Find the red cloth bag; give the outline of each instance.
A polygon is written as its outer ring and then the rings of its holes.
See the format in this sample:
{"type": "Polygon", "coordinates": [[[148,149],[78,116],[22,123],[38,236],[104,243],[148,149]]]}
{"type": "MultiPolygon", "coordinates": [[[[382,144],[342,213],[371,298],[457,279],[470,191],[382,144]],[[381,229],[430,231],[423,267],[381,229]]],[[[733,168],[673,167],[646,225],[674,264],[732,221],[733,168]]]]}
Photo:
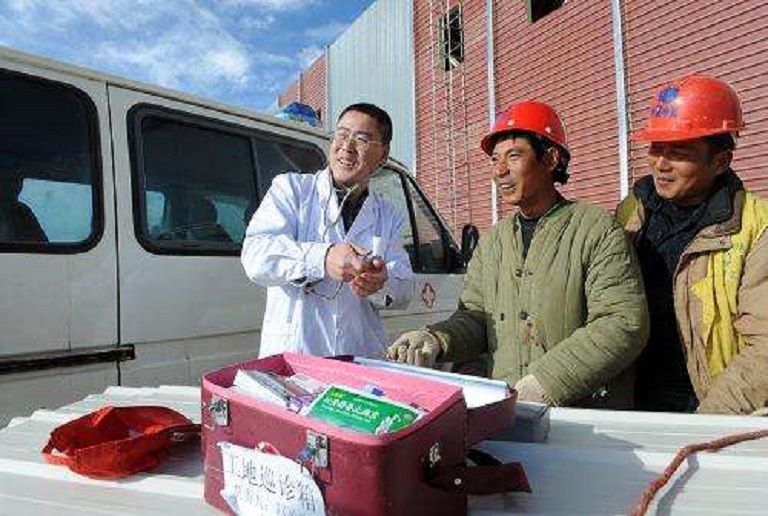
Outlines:
{"type": "Polygon", "coordinates": [[[61,425],[52,431],[48,442],[42,451],[47,462],[67,466],[74,472],[97,479],[117,479],[152,469],[164,459],[173,442],[199,436],[200,427],[181,414],[167,407],[153,406],[113,407],[109,406],[61,425]]]}

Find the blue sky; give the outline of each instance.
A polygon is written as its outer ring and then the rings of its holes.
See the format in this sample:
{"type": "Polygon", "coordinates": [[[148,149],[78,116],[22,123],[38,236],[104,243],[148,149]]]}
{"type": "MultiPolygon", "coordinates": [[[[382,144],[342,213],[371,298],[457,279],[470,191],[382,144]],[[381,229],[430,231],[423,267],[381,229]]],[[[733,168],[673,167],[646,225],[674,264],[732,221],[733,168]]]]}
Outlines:
{"type": "Polygon", "coordinates": [[[155,84],[262,111],[271,107],[280,93],[297,78],[299,73],[321,55],[323,49],[348,27],[375,0],[23,0],[0,0],[0,45],[149,83],[155,84]]]}

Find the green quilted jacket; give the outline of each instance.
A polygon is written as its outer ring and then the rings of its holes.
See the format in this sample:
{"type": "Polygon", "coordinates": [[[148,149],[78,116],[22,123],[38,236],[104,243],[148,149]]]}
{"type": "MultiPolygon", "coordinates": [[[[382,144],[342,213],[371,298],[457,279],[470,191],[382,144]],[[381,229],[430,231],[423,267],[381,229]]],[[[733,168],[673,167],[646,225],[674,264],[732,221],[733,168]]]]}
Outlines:
{"type": "Polygon", "coordinates": [[[543,216],[536,227],[526,259],[523,261],[522,238],[517,214],[506,218],[481,238],[469,265],[466,282],[456,311],[448,320],[429,326],[446,346],[444,360],[458,362],[472,360],[484,355],[488,357],[492,378],[505,380],[511,385],[532,372],[557,405],[579,405],[627,408],[631,406],[633,380],[630,366],[642,350],[648,335],[648,315],[640,271],[635,255],[620,226],[610,214],[591,204],[566,201],[543,216]]]}

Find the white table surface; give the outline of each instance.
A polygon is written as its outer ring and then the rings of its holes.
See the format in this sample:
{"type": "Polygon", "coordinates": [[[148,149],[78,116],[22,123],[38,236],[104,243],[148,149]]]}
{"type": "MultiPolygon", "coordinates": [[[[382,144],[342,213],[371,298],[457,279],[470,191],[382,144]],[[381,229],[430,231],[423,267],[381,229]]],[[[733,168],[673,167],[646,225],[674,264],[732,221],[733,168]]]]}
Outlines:
{"type": "MultiPolygon", "coordinates": [[[[534,492],[471,498],[469,514],[542,514],[581,515],[626,514],[650,480],[663,471],[679,447],[735,433],[768,427],[768,418],[689,415],[561,409],[552,409],[549,438],[547,443],[485,442],[480,446],[505,461],[522,461],[534,492]]],[[[199,388],[165,386],[156,388],[113,388],[57,410],[40,410],[25,418],[18,418],[0,432],[0,515],[180,515],[187,516],[219,514],[203,501],[202,463],[198,443],[182,444],[165,463],[150,474],[141,474],[122,481],[96,481],[74,474],[66,468],[47,464],[40,453],[53,427],[106,405],[158,404],[172,407],[199,422],[199,388]]],[[[715,453],[701,453],[684,463],[669,485],[656,499],[649,514],[768,515],[768,438],[739,444],[715,453]]]]}

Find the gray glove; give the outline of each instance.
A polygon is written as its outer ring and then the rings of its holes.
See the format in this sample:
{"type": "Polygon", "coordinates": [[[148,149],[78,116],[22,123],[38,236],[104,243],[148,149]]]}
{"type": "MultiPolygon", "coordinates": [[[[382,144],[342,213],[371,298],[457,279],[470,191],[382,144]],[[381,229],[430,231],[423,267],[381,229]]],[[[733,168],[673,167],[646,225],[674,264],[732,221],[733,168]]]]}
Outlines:
{"type": "Polygon", "coordinates": [[[434,368],[442,349],[440,343],[437,337],[426,329],[422,329],[407,332],[400,336],[387,350],[387,358],[392,361],[410,364],[422,367],[434,368]]]}

